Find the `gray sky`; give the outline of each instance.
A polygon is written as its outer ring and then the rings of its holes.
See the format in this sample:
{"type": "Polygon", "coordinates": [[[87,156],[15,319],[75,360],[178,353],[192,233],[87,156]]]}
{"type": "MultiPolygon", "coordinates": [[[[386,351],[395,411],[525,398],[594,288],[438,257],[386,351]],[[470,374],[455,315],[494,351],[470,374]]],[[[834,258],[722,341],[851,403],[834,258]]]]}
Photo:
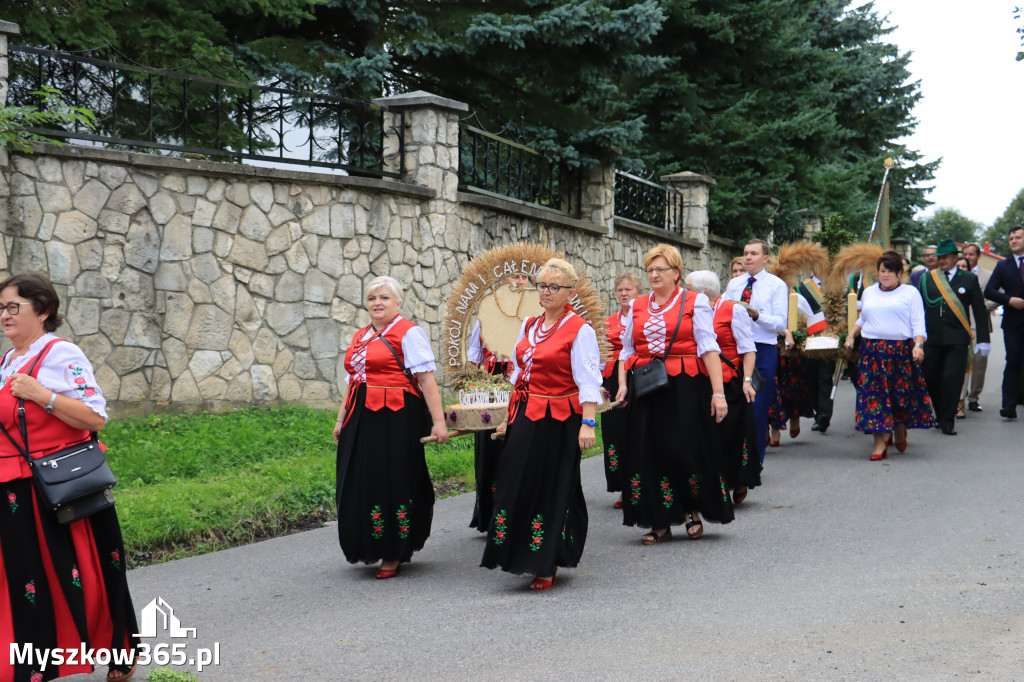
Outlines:
{"type": "Polygon", "coordinates": [[[1022,49],[1013,14],[1014,4],[1024,6],[1024,0],[972,0],[964,3],[951,0],[875,0],[875,10],[897,28],[886,40],[899,46],[901,52],[912,52],[911,70],[915,80],[920,80],[923,98],[913,111],[919,122],[915,134],[906,144],[922,153],[927,162],[943,156],[943,162],[935,178],[929,199],[935,203],[921,215],[926,217],[940,207],[953,208],[988,227],[1002,214],[1024,185],[1024,118],[1021,114],[1024,102],[1024,62],[1015,62],[1015,54],[1022,49]]]}

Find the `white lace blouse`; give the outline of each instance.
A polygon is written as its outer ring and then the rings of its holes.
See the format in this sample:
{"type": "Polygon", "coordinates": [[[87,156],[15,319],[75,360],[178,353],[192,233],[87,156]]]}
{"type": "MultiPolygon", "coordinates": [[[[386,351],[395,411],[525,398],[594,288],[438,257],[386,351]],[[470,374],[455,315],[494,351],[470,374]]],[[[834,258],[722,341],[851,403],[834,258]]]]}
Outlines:
{"type": "MultiPolygon", "coordinates": [[[[61,340],[52,347],[39,366],[36,377],[42,386],[63,396],[79,400],[105,419],[109,419],[105,409],[106,401],[95,378],[92,365],[78,346],[70,342],[61,340]]],[[[4,386],[12,374],[28,366],[50,340],[58,338],[53,333],[47,333],[32,343],[26,353],[16,358],[12,358],[13,350],[7,352],[0,363],[0,387],[4,386]]]]}
{"type": "MultiPolygon", "coordinates": [[[[579,390],[579,403],[593,402],[599,405],[603,402],[601,391],[603,378],[601,374],[600,355],[596,333],[591,325],[585,323],[580,329],[573,343],[570,356],[573,378],[579,390]]],[[[514,369],[509,382],[514,386],[522,369],[518,365],[515,352],[512,361],[514,369]]],[[[524,337],[526,326],[525,320],[516,341],[516,347],[524,337]]],[[[534,325],[530,332],[533,342],[536,329],[541,325],[534,325]]],[[[559,326],[564,325],[573,315],[564,317],[559,326]]]]}
{"type": "MultiPolygon", "coordinates": [[[[436,370],[435,358],[426,333],[418,325],[409,328],[402,338],[402,352],[404,364],[414,375],[421,372],[432,372],[436,370]]],[[[375,332],[370,326],[360,340],[364,341],[372,337],[375,332]]],[[[385,329],[386,331],[403,317],[399,314],[385,329]]],[[[350,376],[346,375],[346,384],[350,384],[350,376]]],[[[365,357],[363,357],[363,372],[365,372],[365,357]]]]}
{"type": "MultiPolygon", "coordinates": [[[[717,336],[714,331],[713,314],[708,297],[702,293],[688,292],[695,297],[692,319],[692,328],[697,347],[697,355],[701,356],[708,352],[718,352],[720,348],[717,342],[717,336]]],[[[638,299],[634,299],[630,304],[630,310],[628,314],[628,320],[622,335],[623,347],[618,358],[624,362],[636,352],[633,341],[633,306],[638,299]]],[[[678,311],[673,311],[670,327],[666,322],[666,329],[675,330],[675,322],[678,317],[678,311]]],[[[675,304],[675,297],[665,308],[667,313],[675,304]]],[[[681,291],[675,294],[676,298],[681,295],[681,291]]],[[[668,319],[663,312],[663,319],[668,319]]],[[[665,337],[671,337],[669,332],[665,337]]]]}

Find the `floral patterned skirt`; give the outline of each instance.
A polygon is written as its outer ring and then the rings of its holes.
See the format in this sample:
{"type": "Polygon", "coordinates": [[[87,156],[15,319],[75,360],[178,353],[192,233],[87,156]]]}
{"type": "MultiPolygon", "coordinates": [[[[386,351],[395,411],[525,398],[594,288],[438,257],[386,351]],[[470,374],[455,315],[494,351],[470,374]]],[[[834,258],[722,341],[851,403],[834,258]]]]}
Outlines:
{"type": "Polygon", "coordinates": [[[889,340],[863,339],[859,351],[856,414],[857,429],[866,433],[889,433],[899,424],[903,424],[908,428],[932,428],[935,423],[931,402],[920,366],[912,357],[913,340],[889,340]]]}
{"type": "Polygon", "coordinates": [[[635,397],[631,388],[627,400],[628,437],[626,467],[626,486],[623,499],[624,525],[660,528],[684,524],[687,512],[696,509],[708,520],[728,523],[734,519],[721,461],[719,435],[714,418],[710,416],[711,388],[709,379],[701,373],[692,378],[684,373],[670,378],[668,387],[644,397],[635,397]]]}
{"type": "Polygon", "coordinates": [[[748,403],[742,391],[743,381],[741,377],[736,376],[724,386],[728,407],[728,414],[717,426],[722,451],[721,468],[727,484],[729,488],[743,487],[752,488],[761,484],[761,467],[757,453],[756,429],[754,424],[753,403],[748,403]]]}
{"type": "Polygon", "coordinates": [[[547,416],[535,422],[526,417],[524,404],[516,420],[508,429],[496,480],[494,511],[481,564],[488,569],[500,568],[510,573],[550,576],[556,567],[576,567],[583,553],[588,532],[588,515],[581,484],[578,440],[582,417],[577,414],[563,422],[547,416]]]}
{"type": "MultiPolygon", "coordinates": [[[[600,418],[604,451],[604,470],[608,492],[623,491],[625,478],[624,473],[624,454],[627,431],[627,417],[625,408],[616,408],[602,413],[600,418]]],[[[603,388],[607,393],[606,400],[613,401],[618,390],[618,363],[610,378],[604,379],[603,388]]]]}
{"type": "MultiPolygon", "coordinates": [[[[139,631],[126,577],[125,552],[120,528],[114,506],[87,518],[65,525],[58,523],[54,513],[37,498],[31,479],[17,479],[0,483],[3,494],[0,528],[0,641],[31,645],[37,649],[77,649],[81,647],[122,651],[135,649],[139,642],[133,635],[139,631]]],[[[13,664],[5,646],[4,656],[0,656],[0,680],[49,680],[68,675],[93,672],[90,665],[64,665],[40,671],[37,664],[13,664]]]]}
{"type": "Polygon", "coordinates": [[[495,478],[504,446],[504,440],[492,440],[491,435],[496,431],[488,430],[474,432],[474,462],[476,485],[475,502],[473,516],[469,525],[484,533],[488,530],[493,510],[495,478]]]}
{"type": "Polygon", "coordinates": [[[361,562],[369,564],[382,560],[406,560],[412,552],[422,549],[430,533],[433,513],[434,493],[425,461],[424,447],[418,439],[425,431],[427,418],[424,400],[405,391],[405,406],[395,412],[385,408],[375,412],[365,408],[365,384],[360,384],[348,423],[342,429],[338,444],[336,501],[337,505],[339,542],[347,560],[351,563],[361,562]]]}
{"type": "Polygon", "coordinates": [[[790,419],[797,417],[814,417],[813,403],[810,390],[815,384],[804,375],[804,357],[780,355],[776,377],[776,401],[769,409],[769,424],[772,429],[785,430],[790,419]]]}

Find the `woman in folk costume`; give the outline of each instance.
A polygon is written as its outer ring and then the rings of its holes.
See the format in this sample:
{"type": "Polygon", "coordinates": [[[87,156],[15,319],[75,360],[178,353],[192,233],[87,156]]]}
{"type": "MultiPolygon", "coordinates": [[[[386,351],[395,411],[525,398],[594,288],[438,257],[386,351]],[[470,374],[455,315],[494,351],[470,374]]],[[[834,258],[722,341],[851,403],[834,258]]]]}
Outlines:
{"type": "Polygon", "coordinates": [[[721,298],[721,286],[717,275],[710,271],[695,271],[686,276],[686,284],[693,292],[706,294],[712,307],[714,328],[721,354],[729,362],[722,361],[723,381],[729,413],[717,424],[721,447],[721,467],[727,484],[733,491],[733,505],[743,503],[750,488],[760,485],[760,466],[756,452],[756,436],[752,406],[756,396],[751,379],[755,366],[756,347],[753,340],[750,317],[741,307],[721,298]]]}
{"type": "Polygon", "coordinates": [[[907,448],[907,428],[930,429],[934,424],[932,406],[921,367],[925,355],[924,344],[927,337],[923,300],[917,288],[900,282],[904,263],[895,251],[885,251],[878,260],[878,283],[864,289],[860,315],[845,342],[846,348],[852,348],[856,336],[862,336],[858,358],[859,376],[856,404],[857,429],[873,436],[873,450],[868,458],[874,462],[888,457],[888,443],[894,437],[897,451],[902,452],[907,448]]]}
{"type": "MultiPolygon", "coordinates": [[[[0,525],[0,640],[33,647],[34,651],[94,649],[117,656],[105,677],[109,682],[128,680],[133,676],[138,662],[124,660],[136,650],[138,627],[126,577],[125,550],[115,506],[63,525],[34,488],[32,471],[24,457],[19,402],[23,400],[28,451],[36,460],[62,448],[90,439],[90,432],[100,430],[107,421],[106,404],[91,365],[79,347],[52,334],[61,324],[58,296],[51,282],[41,274],[20,274],[0,282],[0,324],[13,347],[0,362],[0,423],[10,437],[0,435],[0,491],[5,496],[0,525]]],[[[93,671],[88,662],[39,667],[37,659],[27,663],[14,661],[6,646],[0,664],[0,681],[39,681],[93,671]]]]}
{"type": "Polygon", "coordinates": [[[345,357],[347,394],[339,410],[333,438],[338,442],[336,495],[339,541],[348,562],[381,563],[375,577],[385,579],[396,575],[402,562],[410,560],[413,552],[422,548],[430,532],[434,500],[434,493],[425,462],[424,447],[419,440],[427,428],[425,406],[433,422],[431,433],[442,444],[448,439],[439,392],[434,378],[435,362],[429,341],[422,329],[400,315],[402,287],[394,278],[384,276],[373,279],[367,287],[366,300],[371,324],[357,331],[345,357]]]}
{"type": "MultiPolygon", "coordinates": [[[[798,437],[801,431],[800,424],[800,417],[815,417],[811,391],[815,387],[815,383],[805,370],[805,358],[801,355],[782,354],[781,349],[790,350],[794,347],[794,337],[788,329],[779,337],[785,337],[780,348],[778,367],[776,378],[776,400],[769,409],[769,424],[771,431],[769,439],[769,446],[780,447],[781,433],[788,425],[791,439],[798,437]]],[[[798,310],[808,317],[813,313],[803,297],[798,295],[798,310]]]]}
{"type": "Polygon", "coordinates": [[[497,428],[507,436],[497,476],[493,515],[481,566],[492,569],[499,567],[510,573],[535,575],[529,586],[534,591],[548,590],[555,584],[557,567],[576,567],[584,550],[588,526],[588,516],[580,479],[581,452],[595,444],[596,409],[601,400],[601,366],[596,331],[569,306],[579,277],[572,264],[553,257],[537,272],[537,285],[544,314],[524,321],[516,346],[512,379],[514,387],[507,420],[497,428]]]}
{"type": "Polygon", "coordinates": [[[640,538],[644,544],[656,544],[670,538],[672,525],[684,524],[691,540],[703,535],[702,514],[710,520],[726,523],[733,519],[733,512],[720,462],[716,422],[726,417],[728,411],[710,304],[707,295],[688,292],[678,285],[682,275],[682,260],[677,248],[660,243],[645,254],[644,264],[652,292],[633,301],[620,356],[618,401],[628,400],[627,488],[624,492],[624,525],[652,528],[640,538]],[[654,358],[664,358],[669,385],[644,396],[629,395],[634,389],[632,377],[627,385],[627,370],[637,370],[651,363],[654,358]]]}
{"type": "MultiPolygon", "coordinates": [[[[606,397],[612,398],[618,393],[618,356],[622,346],[621,336],[628,318],[631,301],[641,294],[641,285],[639,277],[632,273],[621,273],[614,280],[616,299],[621,309],[606,319],[606,336],[610,349],[610,356],[602,371],[604,389],[606,397]]],[[[624,446],[627,435],[626,411],[623,407],[603,412],[601,423],[604,452],[604,468],[607,488],[608,492],[622,492],[624,485],[624,446]]],[[[613,505],[617,509],[622,507],[622,494],[613,505]]]]}

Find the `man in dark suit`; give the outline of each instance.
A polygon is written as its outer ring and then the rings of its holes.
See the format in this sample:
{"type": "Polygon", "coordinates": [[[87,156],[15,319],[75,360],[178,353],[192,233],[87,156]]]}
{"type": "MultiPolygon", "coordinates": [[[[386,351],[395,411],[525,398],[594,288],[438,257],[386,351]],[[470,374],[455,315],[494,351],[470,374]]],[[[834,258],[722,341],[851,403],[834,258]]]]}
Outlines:
{"type": "Polygon", "coordinates": [[[1006,356],[1002,387],[1002,408],[999,414],[1006,418],[1017,419],[1016,404],[1020,396],[1022,368],[1024,364],[1024,225],[1017,225],[1009,232],[1009,243],[1013,256],[1002,261],[996,265],[985,289],[985,297],[1004,306],[1004,311],[1002,324],[1006,356]]]}
{"type": "Polygon", "coordinates": [[[910,277],[910,284],[916,287],[919,287],[920,280],[923,275],[937,267],[937,259],[936,257],[937,245],[927,245],[924,249],[922,255],[922,260],[926,269],[911,272],[910,277]]]}
{"type": "Polygon", "coordinates": [[[919,287],[924,302],[927,337],[924,348],[925,354],[922,368],[939,427],[945,435],[956,435],[955,416],[965,373],[970,361],[970,347],[972,340],[970,317],[972,312],[977,323],[977,344],[987,353],[990,341],[984,298],[976,275],[956,267],[959,251],[953,239],[943,239],[937,246],[938,268],[921,276],[919,287]]]}

